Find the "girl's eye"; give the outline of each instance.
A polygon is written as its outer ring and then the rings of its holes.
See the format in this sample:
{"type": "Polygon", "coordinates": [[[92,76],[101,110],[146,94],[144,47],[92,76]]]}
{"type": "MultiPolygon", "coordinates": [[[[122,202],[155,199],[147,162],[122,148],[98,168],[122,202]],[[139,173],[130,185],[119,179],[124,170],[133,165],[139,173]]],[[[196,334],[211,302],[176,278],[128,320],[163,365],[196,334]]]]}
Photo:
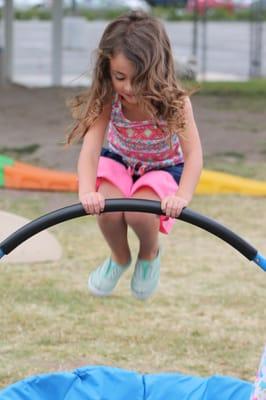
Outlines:
{"type": "Polygon", "coordinates": [[[115,79],[120,81],[124,80],[124,77],[119,76],[115,76],[115,79]]]}

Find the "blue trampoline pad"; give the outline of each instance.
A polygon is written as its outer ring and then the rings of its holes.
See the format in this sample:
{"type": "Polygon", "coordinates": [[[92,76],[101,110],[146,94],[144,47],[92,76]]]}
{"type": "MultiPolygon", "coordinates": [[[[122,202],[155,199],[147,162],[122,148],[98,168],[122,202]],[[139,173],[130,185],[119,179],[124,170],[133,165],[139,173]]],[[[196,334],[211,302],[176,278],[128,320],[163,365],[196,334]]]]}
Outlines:
{"type": "Polygon", "coordinates": [[[252,388],[252,384],[235,378],[220,376],[215,376],[204,378],[173,373],[151,374],[142,375],[138,373],[117,368],[100,366],[90,366],[80,368],[72,372],[62,372],[32,376],[16,383],[8,387],[0,392],[0,400],[238,400],[249,400],[252,388]]]}

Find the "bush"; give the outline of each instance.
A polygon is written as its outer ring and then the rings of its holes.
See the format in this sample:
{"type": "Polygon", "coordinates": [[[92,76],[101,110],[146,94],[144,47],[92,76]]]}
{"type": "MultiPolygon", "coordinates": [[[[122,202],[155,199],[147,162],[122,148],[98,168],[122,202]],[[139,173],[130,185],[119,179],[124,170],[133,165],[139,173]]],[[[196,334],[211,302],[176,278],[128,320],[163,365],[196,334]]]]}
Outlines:
{"type": "Polygon", "coordinates": [[[32,9],[22,10],[15,10],[15,19],[20,20],[28,20],[35,19],[46,20],[50,20],[52,16],[51,15],[51,11],[49,10],[42,10],[35,8],[30,8],[32,9]]]}
{"type": "MultiPolygon", "coordinates": [[[[254,16],[249,9],[241,9],[231,12],[225,9],[208,9],[206,17],[206,21],[250,21],[254,16]]],[[[184,8],[180,6],[179,7],[169,6],[156,6],[152,8],[152,14],[157,17],[161,18],[168,21],[192,21],[194,18],[193,12],[189,12],[184,8]]],[[[104,20],[111,20],[124,13],[128,9],[124,8],[118,9],[86,10],[88,9],[79,10],[79,15],[83,16],[88,20],[95,20],[99,19],[104,20]]],[[[20,20],[32,20],[30,19],[49,20],[52,18],[52,13],[50,9],[31,8],[26,10],[15,10],[15,19],[20,20]]],[[[266,21],[266,10],[260,16],[261,20],[266,21]]],[[[67,15],[71,14],[71,10],[67,9],[63,12],[67,15]]],[[[0,18],[2,18],[2,11],[0,7],[0,18]]],[[[202,18],[199,14],[198,19],[202,18]]]]}
{"type": "Polygon", "coordinates": [[[112,9],[92,10],[82,10],[81,9],[80,14],[88,20],[98,20],[96,19],[103,20],[111,20],[116,18],[127,11],[124,7],[123,9],[112,9]]]}

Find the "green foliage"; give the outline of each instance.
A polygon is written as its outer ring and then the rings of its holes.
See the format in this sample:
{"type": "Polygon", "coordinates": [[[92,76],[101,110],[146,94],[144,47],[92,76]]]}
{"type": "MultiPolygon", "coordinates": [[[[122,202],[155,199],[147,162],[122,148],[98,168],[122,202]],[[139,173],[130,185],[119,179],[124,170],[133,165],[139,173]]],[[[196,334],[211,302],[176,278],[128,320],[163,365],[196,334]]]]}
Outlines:
{"type": "Polygon", "coordinates": [[[119,9],[109,9],[89,10],[82,10],[80,13],[80,15],[84,16],[87,20],[111,20],[116,18],[128,10],[125,8],[121,8],[119,9]]]}
{"type": "Polygon", "coordinates": [[[32,9],[22,10],[15,10],[15,19],[20,20],[29,20],[33,19],[46,20],[50,20],[52,16],[51,13],[51,11],[47,10],[41,10],[37,8],[30,8],[32,9]]]}
{"type": "MultiPolygon", "coordinates": [[[[250,9],[240,9],[233,12],[225,9],[208,9],[206,17],[208,21],[248,21],[252,19],[252,15],[250,9]]],[[[185,10],[185,8],[168,6],[168,7],[157,6],[152,8],[152,14],[165,20],[172,21],[192,21],[194,17],[193,13],[185,10]]],[[[126,11],[128,9],[127,8],[113,9],[103,9],[95,10],[79,9],[79,15],[83,16],[88,20],[111,20],[117,17],[126,11]]],[[[49,20],[52,18],[52,13],[50,9],[29,8],[25,10],[15,10],[15,18],[18,20],[32,20],[30,19],[49,20]]],[[[261,20],[266,21],[266,11],[264,11],[261,16],[261,20]]],[[[67,15],[71,14],[71,10],[67,9],[63,12],[67,15]]],[[[0,19],[2,16],[2,11],[0,8],[0,19]]],[[[199,16],[199,20],[203,17],[199,16]]]]}
{"type": "MultiPolygon", "coordinates": [[[[226,9],[208,9],[206,13],[206,21],[247,21],[251,20],[252,16],[250,9],[240,9],[233,11],[226,9]]],[[[192,21],[194,18],[193,12],[188,12],[185,8],[169,7],[162,7],[156,6],[158,7],[153,7],[152,11],[153,15],[166,20],[171,21],[192,21]]],[[[264,11],[261,16],[261,20],[266,20],[266,11],[264,11]]],[[[199,14],[198,19],[200,20],[203,18],[199,14]]]]}
{"type": "Polygon", "coordinates": [[[169,7],[164,7],[158,6],[153,8],[152,13],[155,16],[162,19],[170,21],[192,21],[193,19],[193,14],[191,13],[185,12],[187,11],[183,8],[169,7]]]}

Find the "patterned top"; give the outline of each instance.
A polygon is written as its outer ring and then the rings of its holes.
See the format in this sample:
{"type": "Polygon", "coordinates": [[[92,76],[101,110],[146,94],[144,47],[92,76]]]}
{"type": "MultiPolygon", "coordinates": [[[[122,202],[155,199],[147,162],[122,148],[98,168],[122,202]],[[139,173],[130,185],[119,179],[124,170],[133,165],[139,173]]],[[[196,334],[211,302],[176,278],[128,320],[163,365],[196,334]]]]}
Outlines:
{"type": "Polygon", "coordinates": [[[183,156],[177,133],[172,134],[170,146],[170,134],[167,129],[167,122],[160,119],[159,126],[153,120],[135,121],[130,121],[124,116],[120,97],[117,94],[114,98],[112,105],[111,117],[108,129],[107,138],[109,150],[120,155],[131,170],[132,174],[140,175],[150,170],[163,168],[179,164],[184,162],[183,156]]]}

